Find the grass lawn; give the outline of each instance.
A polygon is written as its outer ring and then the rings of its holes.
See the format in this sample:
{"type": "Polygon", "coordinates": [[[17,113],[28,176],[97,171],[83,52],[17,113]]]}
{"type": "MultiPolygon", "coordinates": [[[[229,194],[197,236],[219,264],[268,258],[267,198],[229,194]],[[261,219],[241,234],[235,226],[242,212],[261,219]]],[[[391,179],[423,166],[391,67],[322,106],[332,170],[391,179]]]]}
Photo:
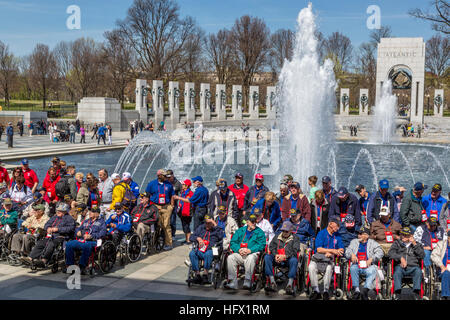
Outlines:
{"type": "MultiPolygon", "coordinates": [[[[0,100],[0,105],[4,111],[10,110],[17,111],[44,111],[42,107],[42,100],[10,100],[10,108],[6,108],[4,100],[0,100]]],[[[70,101],[47,101],[47,106],[44,110],[46,111],[54,109],[59,109],[61,105],[68,105],[70,106],[74,104],[70,101]],[[47,107],[50,102],[54,105],[51,107],[47,107]]]]}

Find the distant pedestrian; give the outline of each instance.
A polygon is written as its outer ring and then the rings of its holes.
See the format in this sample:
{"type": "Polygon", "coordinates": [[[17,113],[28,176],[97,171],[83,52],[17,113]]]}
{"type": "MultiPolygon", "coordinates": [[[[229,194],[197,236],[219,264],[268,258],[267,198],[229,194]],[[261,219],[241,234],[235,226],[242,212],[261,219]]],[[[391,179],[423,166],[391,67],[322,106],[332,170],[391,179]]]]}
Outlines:
{"type": "Polygon", "coordinates": [[[86,143],[85,138],[86,131],[84,127],[84,126],[83,124],[80,128],[80,134],[81,136],[80,143],[86,143]]]}
{"type": "Polygon", "coordinates": [[[417,137],[420,138],[421,138],[421,134],[422,130],[421,125],[418,125],[417,132],[417,137]]]}
{"type": "Polygon", "coordinates": [[[106,129],[107,127],[108,141],[108,145],[112,145],[112,129],[111,125],[107,125],[106,129]]]}
{"type": "Polygon", "coordinates": [[[0,140],[1,142],[1,138],[4,131],[4,128],[2,124],[0,124],[0,140]]]}
{"type": "Polygon", "coordinates": [[[101,124],[100,125],[97,131],[98,135],[97,145],[99,145],[101,138],[103,141],[105,146],[106,144],[106,127],[101,124]]]}
{"type": "Polygon", "coordinates": [[[7,140],[8,148],[13,148],[13,138],[14,132],[13,127],[11,122],[9,122],[6,130],[7,140]]]}
{"type": "Polygon", "coordinates": [[[98,138],[97,133],[98,127],[96,123],[94,123],[94,126],[92,130],[93,134],[91,138],[91,141],[94,137],[95,136],[97,140],[98,138]]]}
{"type": "Polygon", "coordinates": [[[357,136],[358,125],[357,127],[357,125],[353,127],[354,135],[355,136],[357,136]]]}
{"type": "Polygon", "coordinates": [[[353,136],[353,125],[350,125],[349,129],[350,127],[350,135],[353,136]]]}
{"type": "Polygon", "coordinates": [[[23,134],[23,122],[21,121],[20,120],[17,124],[18,130],[19,128],[19,133],[22,138],[23,134]]]}
{"type": "Polygon", "coordinates": [[[29,136],[31,137],[33,133],[34,127],[33,121],[30,121],[29,128],[29,136]]]}
{"type": "Polygon", "coordinates": [[[135,132],[134,128],[134,124],[132,121],[130,124],[130,133],[131,141],[134,137],[135,132]]]}

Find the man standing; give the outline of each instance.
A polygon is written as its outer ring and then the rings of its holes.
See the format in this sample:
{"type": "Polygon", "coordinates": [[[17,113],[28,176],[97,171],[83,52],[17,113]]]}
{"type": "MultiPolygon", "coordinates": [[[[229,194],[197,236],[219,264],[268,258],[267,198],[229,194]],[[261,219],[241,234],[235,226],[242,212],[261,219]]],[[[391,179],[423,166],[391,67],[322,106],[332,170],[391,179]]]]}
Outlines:
{"type": "Polygon", "coordinates": [[[425,220],[427,219],[426,212],[422,204],[422,195],[424,191],[428,186],[418,181],[414,186],[412,190],[405,195],[401,207],[400,212],[400,216],[402,223],[403,227],[410,227],[413,233],[419,225],[425,220]]]}
{"type": "Polygon", "coordinates": [[[330,204],[329,215],[330,218],[340,219],[342,223],[347,215],[351,215],[355,218],[356,230],[358,230],[362,224],[360,211],[358,199],[357,200],[356,196],[348,192],[347,188],[343,187],[340,187],[338,192],[332,199],[330,204]]]}
{"type": "Polygon", "coordinates": [[[106,128],[102,125],[104,124],[100,124],[100,125],[97,131],[98,137],[97,145],[99,145],[100,141],[100,139],[102,139],[104,143],[105,146],[106,144],[106,128]]]}
{"type": "Polygon", "coordinates": [[[17,124],[17,126],[19,130],[20,135],[22,138],[23,134],[23,122],[20,120],[17,124]]]}
{"type": "MultiPolygon", "coordinates": [[[[442,186],[438,184],[433,185],[433,186],[430,194],[422,198],[422,204],[424,208],[426,211],[427,219],[433,216],[437,218],[438,221],[439,219],[442,208],[446,203],[447,202],[445,198],[441,196],[442,186]]],[[[425,218],[426,217],[422,217],[422,222],[424,222],[425,218]]]]}
{"type": "Polygon", "coordinates": [[[269,190],[264,184],[264,179],[263,175],[259,173],[255,175],[255,185],[251,186],[245,196],[244,207],[244,214],[248,214],[256,203],[259,200],[264,198],[266,192],[270,191],[269,190]]]}
{"type": "Polygon", "coordinates": [[[22,170],[24,175],[25,181],[25,185],[30,188],[32,193],[34,194],[36,190],[39,183],[39,180],[34,170],[30,169],[28,160],[26,158],[22,160],[22,170]]]}
{"type": "Polygon", "coordinates": [[[9,121],[6,131],[7,139],[8,148],[13,148],[13,138],[14,132],[11,121],[10,123],[9,121]]]}
{"type": "MultiPolygon", "coordinates": [[[[174,172],[170,169],[169,168],[166,172],[166,177],[168,181],[168,182],[172,184],[174,190],[174,194],[178,196],[180,194],[182,187],[180,182],[174,176],[174,172]]],[[[174,201],[174,208],[171,215],[170,221],[172,236],[172,238],[174,238],[176,233],[176,221],[178,206],[178,201],[174,201]]]]}
{"type": "Polygon", "coordinates": [[[238,213],[237,217],[233,217],[240,226],[240,221],[243,215],[244,204],[246,193],[248,192],[249,188],[248,186],[243,183],[243,178],[244,178],[242,174],[238,172],[238,173],[235,174],[235,183],[229,186],[229,189],[233,192],[236,197],[237,203],[237,209],[238,213]]]}
{"type": "Polygon", "coordinates": [[[176,196],[174,196],[174,190],[172,185],[167,181],[165,176],[167,172],[163,169],[159,169],[157,172],[157,179],[154,180],[148,183],[145,191],[151,195],[150,200],[155,204],[158,209],[160,216],[158,221],[165,234],[165,243],[164,250],[172,250],[172,236],[170,224],[170,218],[173,210],[174,204],[174,200],[176,200],[176,196]]]}
{"type": "Polygon", "coordinates": [[[367,191],[364,185],[360,184],[356,186],[355,191],[360,197],[359,201],[360,209],[363,220],[365,220],[365,223],[367,223],[367,212],[370,198],[371,194],[367,191]]]}
{"type": "Polygon", "coordinates": [[[33,133],[34,127],[33,121],[30,121],[29,128],[29,136],[31,137],[33,133]]]}
{"type": "Polygon", "coordinates": [[[106,210],[111,206],[114,183],[112,179],[108,175],[108,173],[106,169],[102,168],[98,172],[99,179],[100,181],[98,185],[98,189],[101,200],[101,209],[106,210]]]}
{"type": "Polygon", "coordinates": [[[379,182],[379,189],[376,194],[372,195],[369,201],[368,209],[367,214],[367,219],[369,224],[379,219],[379,214],[382,208],[385,208],[388,213],[395,221],[400,222],[400,219],[397,205],[394,197],[388,192],[389,188],[389,184],[388,180],[384,179],[379,182]]]}
{"type": "Polygon", "coordinates": [[[70,135],[69,142],[71,143],[75,143],[75,138],[76,128],[74,124],[72,122],[69,127],[69,131],[70,135]]]}
{"type": "Polygon", "coordinates": [[[332,188],[331,182],[331,178],[328,176],[324,176],[322,179],[323,193],[324,191],[325,198],[330,204],[331,202],[332,197],[336,194],[336,191],[333,186],[332,188]]]}

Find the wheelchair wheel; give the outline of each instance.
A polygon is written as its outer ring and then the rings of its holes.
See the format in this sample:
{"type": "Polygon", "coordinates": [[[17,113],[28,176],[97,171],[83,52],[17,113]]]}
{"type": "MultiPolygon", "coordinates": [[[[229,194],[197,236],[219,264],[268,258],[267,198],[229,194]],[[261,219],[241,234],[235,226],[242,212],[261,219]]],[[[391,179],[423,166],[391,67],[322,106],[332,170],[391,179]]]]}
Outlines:
{"type": "Polygon", "coordinates": [[[106,241],[101,248],[99,254],[99,265],[100,269],[103,273],[107,273],[111,271],[116,261],[116,256],[117,254],[116,249],[112,241],[106,241]]]}
{"type": "Polygon", "coordinates": [[[385,289],[386,287],[385,294],[385,298],[389,300],[391,300],[393,297],[393,285],[394,287],[393,279],[392,264],[390,261],[387,265],[387,273],[385,283],[385,289]]]}
{"type": "Polygon", "coordinates": [[[190,265],[188,271],[187,279],[186,281],[189,288],[192,286],[193,278],[193,274],[192,265],[190,265]]]}
{"type": "Polygon", "coordinates": [[[130,262],[136,262],[139,258],[141,253],[142,247],[141,239],[140,238],[137,234],[133,234],[129,239],[129,240],[127,248],[127,256],[130,262]]]}
{"type": "Polygon", "coordinates": [[[53,264],[51,268],[51,272],[53,273],[57,273],[58,271],[58,262],[57,262],[53,264]]]}
{"type": "Polygon", "coordinates": [[[154,247],[156,252],[158,252],[158,253],[162,251],[164,246],[165,238],[163,230],[158,226],[157,228],[157,232],[155,232],[155,236],[154,241],[155,243],[154,247]]]}

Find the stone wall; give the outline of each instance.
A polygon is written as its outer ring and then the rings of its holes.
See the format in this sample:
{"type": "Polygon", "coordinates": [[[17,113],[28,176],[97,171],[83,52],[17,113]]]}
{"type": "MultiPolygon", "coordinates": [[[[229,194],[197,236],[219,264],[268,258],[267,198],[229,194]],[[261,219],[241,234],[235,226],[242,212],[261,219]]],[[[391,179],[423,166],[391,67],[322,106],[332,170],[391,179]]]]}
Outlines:
{"type": "Polygon", "coordinates": [[[42,119],[45,121],[47,120],[47,112],[27,111],[0,111],[0,123],[6,128],[8,122],[12,122],[15,131],[19,131],[16,125],[19,120],[22,120],[24,124],[24,131],[27,131],[27,127],[31,120],[34,123],[42,119]]]}

